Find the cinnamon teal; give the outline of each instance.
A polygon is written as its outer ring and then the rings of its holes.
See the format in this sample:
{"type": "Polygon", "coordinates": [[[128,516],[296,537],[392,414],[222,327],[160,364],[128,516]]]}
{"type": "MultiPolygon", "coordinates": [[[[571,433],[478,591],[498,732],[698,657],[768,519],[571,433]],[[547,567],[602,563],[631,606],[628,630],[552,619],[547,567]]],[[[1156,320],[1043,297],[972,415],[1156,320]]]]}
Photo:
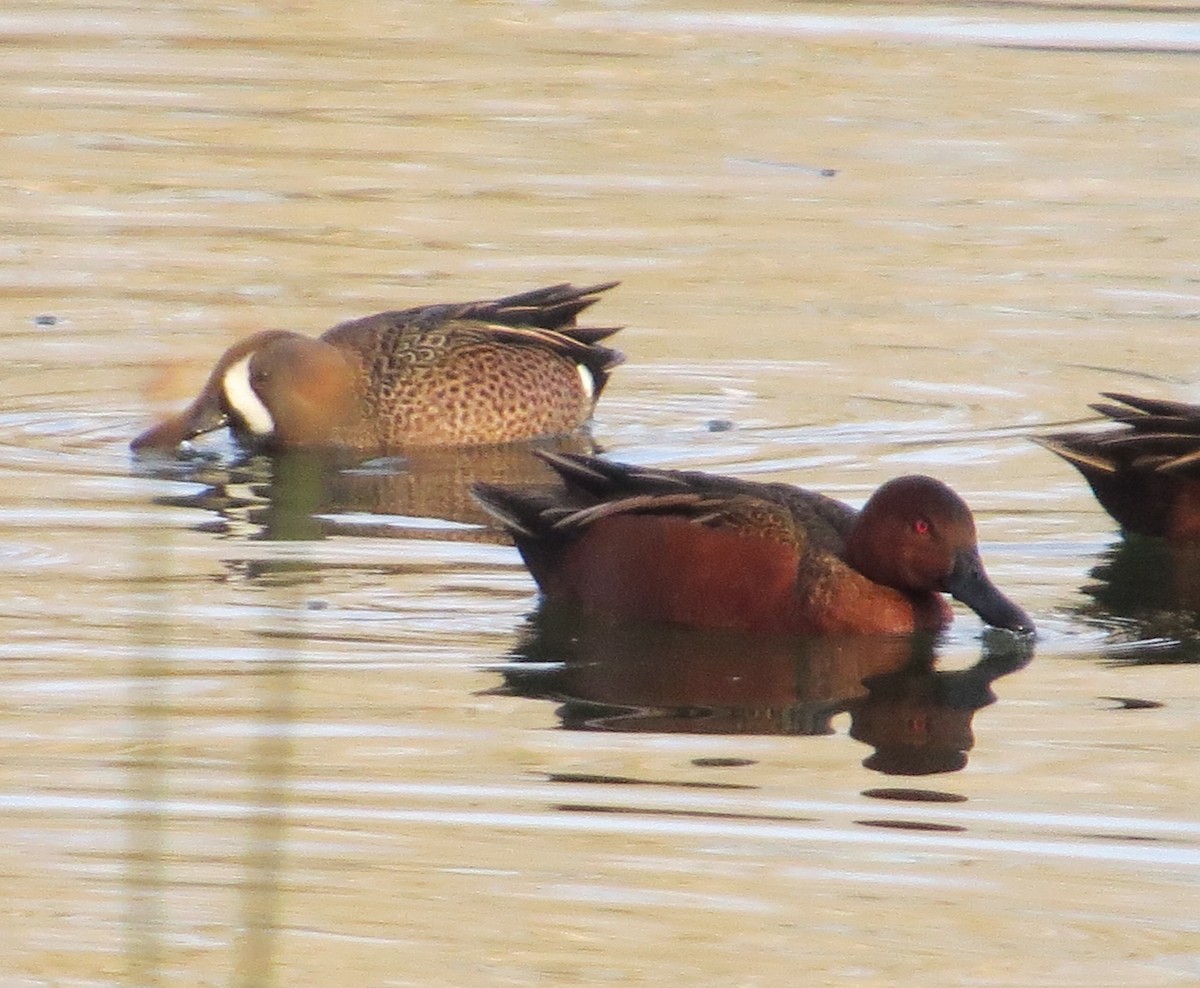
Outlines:
{"type": "Polygon", "coordinates": [[[222,355],[197,398],[185,410],[136,436],[132,449],[171,449],[192,437],[228,426],[243,444],[256,449],[334,446],[377,452],[406,447],[495,444],[572,433],[586,423],[621,353],[599,344],[620,327],[590,328],[576,325],[576,317],[617,281],[579,288],[562,284],[487,301],[423,306],[366,317],[336,325],[317,339],[286,331],[263,331],[238,342],[222,355]]]}
{"type": "Polygon", "coordinates": [[[1110,401],[1090,405],[1118,427],[1102,431],[1057,433],[1034,440],[1075,466],[1088,482],[1100,503],[1125,531],[1180,541],[1200,541],[1200,405],[1109,392],[1102,395],[1110,401]]]}
{"type": "Polygon", "coordinates": [[[944,484],[925,476],[904,476],[883,484],[860,511],[821,494],[782,484],[762,484],[711,474],[639,468],[588,456],[537,453],[560,474],[564,487],[521,489],[477,483],[472,490],[483,507],[509,531],[539,587],[548,598],[573,602],[587,611],[696,626],[781,634],[898,633],[941,628],[952,614],[941,593],[948,593],[974,610],[987,624],[1023,632],[1033,631],[1032,620],[990,582],[979,555],[973,518],[964,501],[944,484]]]}

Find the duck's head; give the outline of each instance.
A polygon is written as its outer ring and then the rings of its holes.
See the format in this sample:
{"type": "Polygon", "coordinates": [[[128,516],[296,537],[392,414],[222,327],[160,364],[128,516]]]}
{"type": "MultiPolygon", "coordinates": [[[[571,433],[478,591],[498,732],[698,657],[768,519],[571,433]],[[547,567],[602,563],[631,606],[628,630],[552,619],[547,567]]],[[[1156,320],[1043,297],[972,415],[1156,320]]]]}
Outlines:
{"type": "Polygon", "coordinates": [[[170,449],[189,439],[228,426],[240,441],[254,448],[282,448],[324,445],[331,441],[335,429],[346,421],[355,406],[354,373],[342,352],[328,343],[286,331],[265,331],[253,335],[232,346],[221,356],[197,398],[179,413],[141,433],[130,443],[133,450],[170,449]]]}
{"type": "Polygon", "coordinates": [[[872,581],[909,593],[946,592],[975,611],[987,624],[1020,632],[1033,632],[1033,621],[992,583],[980,558],[973,515],[963,500],[945,484],[928,476],[910,475],[894,479],[879,487],[861,510],[847,544],[847,562],[872,581]]]}

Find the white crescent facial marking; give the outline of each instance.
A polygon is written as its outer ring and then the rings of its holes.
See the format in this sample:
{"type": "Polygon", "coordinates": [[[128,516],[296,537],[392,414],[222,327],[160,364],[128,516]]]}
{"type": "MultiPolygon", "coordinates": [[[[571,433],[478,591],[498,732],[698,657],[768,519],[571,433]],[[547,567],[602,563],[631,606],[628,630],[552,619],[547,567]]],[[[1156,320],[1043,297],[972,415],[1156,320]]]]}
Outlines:
{"type": "Polygon", "coordinates": [[[249,431],[259,436],[269,436],[274,432],[275,427],[272,415],[253,388],[250,379],[250,363],[252,355],[248,355],[228,368],[224,375],[222,383],[225,397],[230,407],[245,424],[249,431]]]}
{"type": "Polygon", "coordinates": [[[595,394],[595,380],[594,376],[588,367],[583,364],[577,364],[577,369],[583,388],[586,397],[589,401],[593,399],[595,394]]]}

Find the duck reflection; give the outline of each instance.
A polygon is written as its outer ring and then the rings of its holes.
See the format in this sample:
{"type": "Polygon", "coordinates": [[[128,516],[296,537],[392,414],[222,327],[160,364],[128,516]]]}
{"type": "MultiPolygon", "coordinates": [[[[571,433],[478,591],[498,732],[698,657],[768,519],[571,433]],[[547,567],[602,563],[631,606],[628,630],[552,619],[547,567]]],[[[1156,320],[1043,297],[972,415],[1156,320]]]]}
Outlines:
{"type": "Polygon", "coordinates": [[[1112,638],[1113,649],[1124,660],[1140,664],[1200,661],[1200,543],[1171,543],[1166,540],[1128,534],[1108,549],[1090,573],[1093,582],[1081,588],[1088,599],[1077,610],[1085,620],[1106,630],[1112,638]]]}
{"type": "Polygon", "coordinates": [[[249,527],[248,537],[269,540],[315,540],[334,534],[496,542],[506,542],[471,496],[468,486],[477,481],[519,485],[551,483],[554,472],[530,451],[544,449],[559,452],[596,452],[588,436],[575,435],[527,443],[480,447],[415,449],[400,456],[363,460],[336,450],[294,450],[272,455],[254,455],[225,462],[198,456],[186,461],[153,457],[138,458],[135,469],[142,476],[204,484],[199,492],[154,498],[156,504],[204,509],[215,516],[203,527],[223,533],[249,527]]]}
{"type": "Polygon", "coordinates": [[[1032,642],[988,633],[980,662],[965,670],[935,670],[932,656],[917,656],[905,667],[864,679],[865,694],[846,703],[851,717],[850,735],[876,749],[863,763],[868,768],[890,775],[921,775],[957,771],[966,766],[969,752],[974,746],[973,719],[975,712],[997,701],[991,685],[996,679],[1022,668],[1033,658],[1032,642]]]}
{"type": "Polygon", "coordinates": [[[570,608],[544,602],[529,622],[503,673],[502,693],[561,702],[557,715],[567,729],[673,733],[826,735],[833,733],[832,718],[842,712],[851,715],[851,736],[876,749],[863,765],[886,774],[912,775],[961,770],[974,743],[971,722],[975,711],[995,701],[991,681],[1026,665],[1034,650],[1029,637],[989,633],[981,661],[967,671],[936,670],[935,635],[881,636],[775,637],[709,632],[667,625],[639,625],[583,615],[570,608]]]}

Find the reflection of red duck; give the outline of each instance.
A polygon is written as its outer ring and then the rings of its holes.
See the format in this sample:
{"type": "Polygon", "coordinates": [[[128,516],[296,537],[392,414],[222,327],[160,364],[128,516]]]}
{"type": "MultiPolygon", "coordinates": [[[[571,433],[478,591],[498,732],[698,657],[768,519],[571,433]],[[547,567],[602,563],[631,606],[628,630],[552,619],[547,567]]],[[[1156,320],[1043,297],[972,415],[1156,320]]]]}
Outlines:
{"type": "Polygon", "coordinates": [[[578,614],[574,609],[544,605],[517,650],[525,661],[560,663],[550,669],[527,670],[515,664],[506,671],[511,691],[527,695],[546,696],[601,708],[578,711],[589,726],[636,731],[672,731],[718,733],[829,733],[828,717],[865,692],[862,679],[904,667],[929,641],[911,636],[848,636],[794,637],[749,635],[737,632],[708,632],[682,627],[629,622],[578,614]]]}
{"type": "Polygon", "coordinates": [[[634,623],[580,614],[576,609],[545,603],[533,617],[505,673],[507,693],[561,701],[559,713],[566,728],[645,732],[752,734],[829,734],[832,716],[848,710],[852,719],[850,735],[877,749],[864,764],[890,774],[917,774],[961,768],[973,743],[971,720],[975,710],[994,701],[990,681],[1023,666],[1034,654],[1030,638],[1006,638],[970,670],[936,671],[930,636],[818,636],[785,638],[634,623]]]}
{"type": "Polygon", "coordinates": [[[1132,537],[1118,540],[1104,552],[1089,575],[1093,578],[1081,588],[1086,597],[1077,609],[1081,616],[1109,631],[1116,645],[1126,641],[1131,647],[1128,657],[1143,662],[1193,661],[1200,646],[1200,542],[1173,542],[1162,539],[1132,537]]]}
{"type": "Polygon", "coordinates": [[[974,712],[996,701],[991,682],[1026,665],[1033,657],[1032,642],[1009,641],[984,655],[980,662],[968,669],[944,671],[914,663],[905,668],[865,680],[867,696],[847,706],[852,718],[850,736],[874,747],[876,751],[863,762],[866,767],[888,774],[917,775],[960,770],[975,742],[972,727],[974,712]]]}
{"type": "Polygon", "coordinates": [[[595,702],[647,706],[729,706],[784,707],[800,702],[837,702],[863,693],[863,678],[902,667],[913,657],[912,639],[900,636],[832,636],[817,638],[794,638],[706,632],[662,626],[644,626],[602,619],[577,623],[577,637],[564,681],[579,695],[595,702]]]}
{"type": "Polygon", "coordinates": [[[969,605],[990,625],[1031,632],[1033,622],[989,581],[979,556],[974,523],[967,505],[945,485],[929,477],[903,476],[881,486],[860,511],[819,494],[786,485],[757,483],[709,474],[632,467],[593,457],[540,454],[561,476],[566,487],[523,490],[479,483],[473,488],[481,504],[508,530],[546,597],[576,603],[588,611],[714,629],[732,629],[769,634],[871,634],[937,630],[951,619],[944,592],[969,605]]]}

